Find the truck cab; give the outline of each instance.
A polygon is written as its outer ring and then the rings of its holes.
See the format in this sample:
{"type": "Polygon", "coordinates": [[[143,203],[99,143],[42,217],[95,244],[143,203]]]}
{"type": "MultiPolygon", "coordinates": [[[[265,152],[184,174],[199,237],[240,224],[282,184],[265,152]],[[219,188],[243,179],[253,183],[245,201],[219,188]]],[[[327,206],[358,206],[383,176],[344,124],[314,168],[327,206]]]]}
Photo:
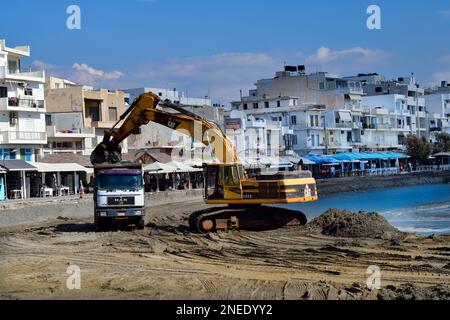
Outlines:
{"type": "Polygon", "coordinates": [[[139,229],[143,229],[145,224],[144,222],[145,212],[143,176],[142,165],[133,163],[115,163],[117,164],[96,165],[94,168],[94,216],[96,231],[102,231],[109,228],[114,224],[119,225],[134,225],[139,229]]]}

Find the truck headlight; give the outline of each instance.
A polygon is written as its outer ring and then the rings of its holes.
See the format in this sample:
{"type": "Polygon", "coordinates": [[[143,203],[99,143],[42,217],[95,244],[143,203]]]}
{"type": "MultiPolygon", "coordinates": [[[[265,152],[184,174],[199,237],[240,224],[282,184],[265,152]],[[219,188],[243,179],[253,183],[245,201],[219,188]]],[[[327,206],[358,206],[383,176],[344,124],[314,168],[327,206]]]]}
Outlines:
{"type": "Polygon", "coordinates": [[[142,210],[138,210],[136,211],[135,212],[136,217],[137,216],[144,215],[144,211],[142,210]]]}
{"type": "Polygon", "coordinates": [[[104,211],[100,211],[99,214],[101,217],[105,217],[108,216],[108,213],[104,211]]]}

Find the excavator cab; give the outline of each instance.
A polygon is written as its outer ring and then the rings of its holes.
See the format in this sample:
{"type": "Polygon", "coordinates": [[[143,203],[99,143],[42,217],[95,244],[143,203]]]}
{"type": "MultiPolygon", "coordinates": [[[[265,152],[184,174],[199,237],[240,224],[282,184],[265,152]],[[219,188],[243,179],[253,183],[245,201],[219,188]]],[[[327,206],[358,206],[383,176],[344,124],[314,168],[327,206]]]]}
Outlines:
{"type": "Polygon", "coordinates": [[[242,199],[242,190],[241,181],[244,177],[244,170],[242,164],[209,164],[204,166],[205,188],[205,200],[215,200],[238,199],[242,199]]]}

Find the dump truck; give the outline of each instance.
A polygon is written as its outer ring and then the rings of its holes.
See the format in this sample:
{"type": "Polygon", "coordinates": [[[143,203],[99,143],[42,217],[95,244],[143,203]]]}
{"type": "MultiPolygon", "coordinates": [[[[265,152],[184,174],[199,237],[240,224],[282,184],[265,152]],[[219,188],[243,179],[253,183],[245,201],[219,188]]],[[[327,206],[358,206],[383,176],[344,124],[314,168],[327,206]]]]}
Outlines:
{"type": "Polygon", "coordinates": [[[94,166],[94,218],[96,231],[104,231],[116,226],[128,226],[133,225],[139,229],[144,229],[145,206],[145,202],[142,165],[134,163],[124,162],[110,164],[98,164],[94,166]]]}

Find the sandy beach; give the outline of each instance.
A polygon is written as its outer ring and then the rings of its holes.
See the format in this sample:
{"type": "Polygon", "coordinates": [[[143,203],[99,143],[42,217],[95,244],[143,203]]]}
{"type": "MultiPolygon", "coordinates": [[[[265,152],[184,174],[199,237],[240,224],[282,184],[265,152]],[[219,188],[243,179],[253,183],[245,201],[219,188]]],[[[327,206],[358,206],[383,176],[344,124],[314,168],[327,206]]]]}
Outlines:
{"type": "MultiPolygon", "coordinates": [[[[299,227],[261,231],[229,231],[204,235],[190,232],[187,219],[191,212],[205,208],[204,204],[198,200],[151,206],[146,218],[147,228],[141,232],[136,230],[95,233],[92,223],[90,201],[82,200],[78,203],[45,205],[33,209],[48,213],[49,217],[43,221],[25,224],[11,223],[0,228],[0,298],[5,299],[450,299],[450,236],[419,237],[409,234],[399,237],[390,233],[385,237],[374,234],[366,237],[328,235],[309,224],[299,227]],[[81,271],[81,290],[69,290],[65,284],[69,276],[66,272],[69,265],[78,265],[81,271]],[[381,272],[381,290],[367,289],[367,267],[377,265],[381,272]]],[[[22,212],[31,208],[12,210],[7,214],[28,217],[22,212]]]]}

